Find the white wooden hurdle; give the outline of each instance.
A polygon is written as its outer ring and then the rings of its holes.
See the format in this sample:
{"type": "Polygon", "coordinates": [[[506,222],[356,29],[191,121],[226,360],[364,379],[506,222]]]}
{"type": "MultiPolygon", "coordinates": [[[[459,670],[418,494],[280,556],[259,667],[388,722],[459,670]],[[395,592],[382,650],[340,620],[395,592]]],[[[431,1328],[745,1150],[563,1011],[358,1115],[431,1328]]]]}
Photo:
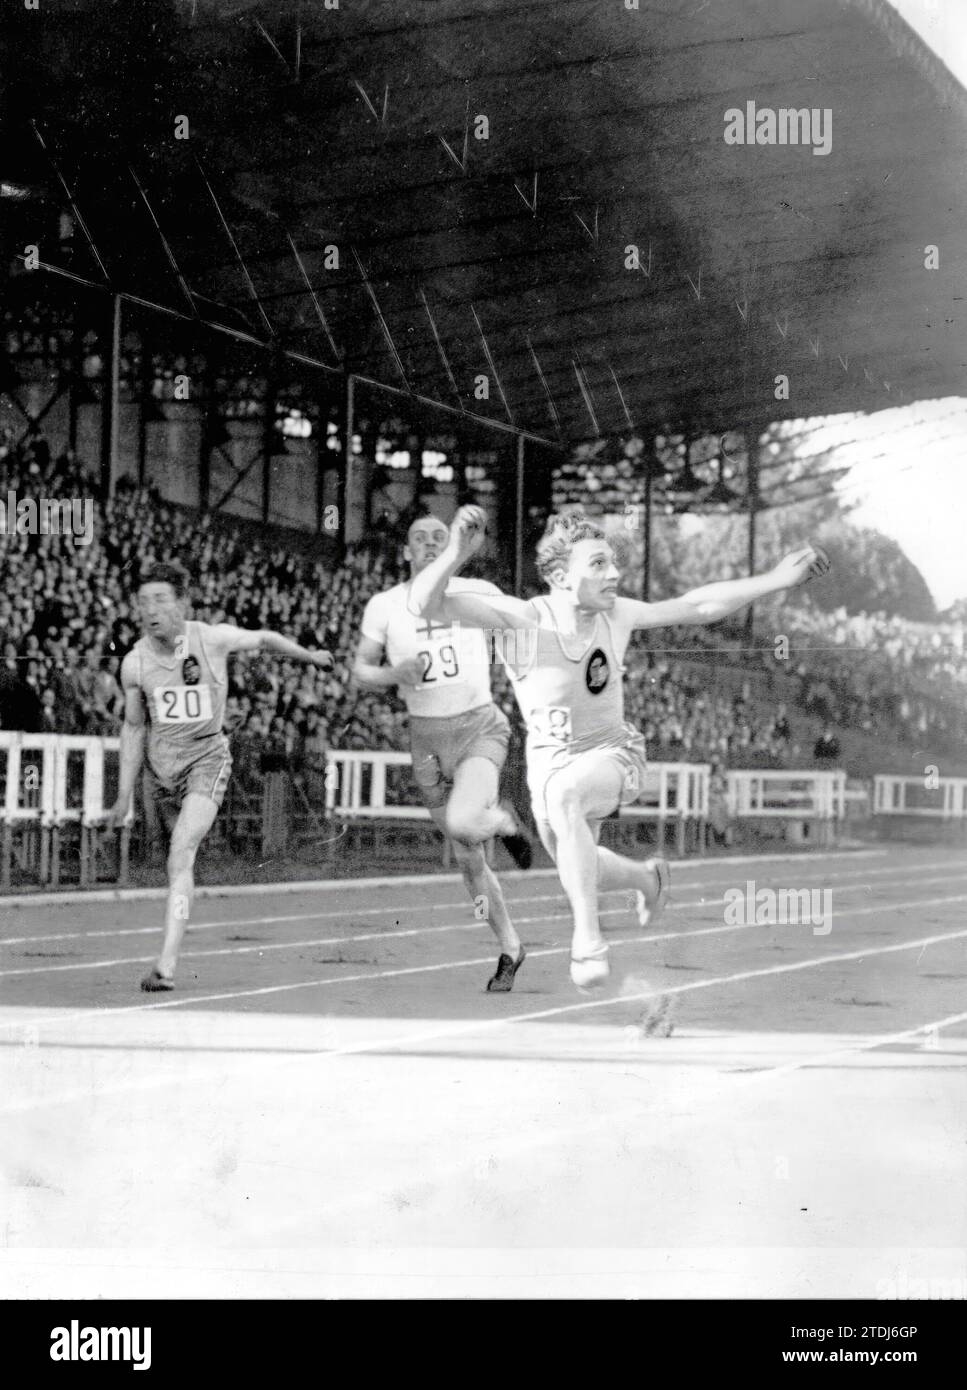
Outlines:
{"type": "MultiPolygon", "coordinates": [[[[52,818],[51,882],[54,887],[59,884],[62,828],[72,824],[79,826],[80,880],[82,885],[92,882],[96,876],[95,853],[105,811],[104,796],[106,762],[108,755],[120,756],[120,739],[116,737],[92,737],[76,735],[59,736],[54,763],[55,771],[54,807],[52,818]],[[72,753],[82,758],[82,790],[79,804],[71,802],[68,772],[72,753]]],[[[121,827],[119,881],[123,882],[127,879],[130,833],[134,818],[132,809],[121,827]]]]}
{"type": "Polygon", "coordinates": [[[386,805],[386,773],[390,767],[411,767],[412,759],[410,753],[393,751],[326,750],[326,767],[325,802],[327,813],[345,819],[430,820],[429,811],[415,800],[396,805],[386,805]]]}
{"type": "Polygon", "coordinates": [[[21,834],[25,855],[29,854],[31,840],[39,841],[39,873],[41,882],[47,882],[49,875],[52,818],[54,814],[55,756],[57,736],[16,732],[0,732],[0,754],[4,767],[4,790],[0,852],[0,888],[10,889],[15,834],[21,834]],[[29,771],[39,773],[39,782],[29,775],[29,771]]]}
{"type": "MultiPolygon", "coordinates": [[[[410,753],[394,751],[327,750],[325,800],[327,814],[351,822],[390,826],[431,820],[430,813],[422,803],[414,800],[386,805],[387,771],[393,767],[411,767],[412,759],[410,753]]],[[[452,848],[449,837],[444,836],[443,865],[448,868],[452,857],[452,848]]],[[[488,841],[484,851],[489,863],[493,860],[493,841],[488,841]]],[[[407,778],[407,795],[417,795],[407,778]]]]}
{"type": "MultiPolygon", "coordinates": [[[[16,835],[23,835],[25,847],[30,831],[35,832],[39,843],[38,877],[42,884],[59,885],[63,829],[72,824],[79,826],[80,882],[83,886],[92,881],[95,873],[95,851],[100,823],[106,808],[104,804],[105,761],[109,755],[119,755],[119,738],[0,731],[0,763],[6,774],[0,826],[0,887],[7,890],[11,885],[14,843],[16,835]],[[81,794],[79,803],[70,796],[69,764],[72,755],[81,760],[81,794]],[[39,781],[27,776],[31,768],[37,768],[39,781]]],[[[119,882],[127,878],[130,832],[134,817],[130,812],[120,835],[119,882]]]]}
{"type": "Polygon", "coordinates": [[[727,795],[731,815],[743,817],[765,815],[787,817],[807,816],[828,819],[842,819],[845,814],[846,773],[841,770],[770,770],[734,770],[727,773],[727,795]]]}
{"type": "MultiPolygon", "coordinates": [[[[106,761],[119,755],[119,738],[0,731],[0,889],[10,890],[15,840],[19,837],[21,859],[32,859],[41,883],[60,882],[63,831],[72,824],[79,828],[81,885],[95,880],[99,828],[106,808],[104,804],[106,761]],[[81,760],[80,790],[71,772],[71,759],[81,760]]],[[[777,819],[793,826],[814,822],[826,840],[845,819],[850,802],[866,798],[865,789],[849,789],[843,770],[733,770],[727,773],[727,805],[733,822],[777,819]]],[[[424,824],[431,819],[409,777],[403,777],[394,796],[388,783],[394,769],[410,769],[410,753],[395,751],[328,750],[325,799],[327,815],[342,821],[376,824],[424,824]]],[[[668,823],[674,824],[679,852],[684,854],[687,829],[695,827],[701,845],[709,811],[710,765],[702,763],[670,762],[650,764],[638,801],[621,809],[619,820],[629,823],[656,820],[661,843],[668,823]]],[[[915,816],[967,825],[967,778],[939,778],[937,788],[925,793],[923,778],[879,773],[873,783],[874,816],[915,816]]],[[[126,880],[132,814],[128,816],[120,841],[120,882],[126,880]]]]}
{"type": "Polygon", "coordinates": [[[679,854],[685,854],[687,829],[692,825],[695,829],[699,846],[704,843],[704,830],[709,816],[709,787],[711,767],[708,763],[661,762],[648,765],[644,784],[637,801],[621,808],[620,817],[629,820],[654,820],[658,826],[658,845],[664,845],[666,825],[670,822],[675,825],[676,847],[679,854]]]}
{"type": "Polygon", "coordinates": [[[821,840],[827,844],[834,836],[836,826],[845,820],[847,803],[846,772],[840,769],[769,770],[732,770],[727,773],[727,803],[730,816],[733,820],[776,819],[790,821],[790,829],[798,825],[804,838],[806,825],[811,822],[818,826],[821,840]]]}
{"type": "Polygon", "coordinates": [[[935,786],[927,786],[924,777],[878,773],[874,778],[873,815],[926,817],[950,821],[967,820],[967,777],[937,777],[935,786]]]}

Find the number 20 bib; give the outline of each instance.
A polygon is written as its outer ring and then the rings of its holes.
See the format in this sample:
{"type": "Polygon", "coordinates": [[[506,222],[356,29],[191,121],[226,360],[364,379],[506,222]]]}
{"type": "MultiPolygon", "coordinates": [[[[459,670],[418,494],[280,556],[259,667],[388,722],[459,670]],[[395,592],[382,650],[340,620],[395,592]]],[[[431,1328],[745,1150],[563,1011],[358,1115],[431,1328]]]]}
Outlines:
{"type": "Polygon", "coordinates": [[[207,685],[181,685],[154,689],[152,696],[152,713],[154,721],[159,724],[170,725],[201,723],[209,721],[213,718],[211,691],[207,685]]]}

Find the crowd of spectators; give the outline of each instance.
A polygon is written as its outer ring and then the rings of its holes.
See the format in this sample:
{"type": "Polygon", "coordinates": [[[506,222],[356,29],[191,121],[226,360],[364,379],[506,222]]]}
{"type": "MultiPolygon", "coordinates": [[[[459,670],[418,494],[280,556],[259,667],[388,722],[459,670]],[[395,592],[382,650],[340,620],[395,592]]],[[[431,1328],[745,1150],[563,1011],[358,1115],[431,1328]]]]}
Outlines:
{"type": "Polygon", "coordinates": [[[964,622],[917,623],[886,614],[850,615],[842,609],[827,613],[811,604],[807,593],[778,605],[759,605],[756,644],[750,647],[741,623],[677,630],[671,644],[684,655],[726,656],[731,664],[767,676],[773,696],[815,723],[851,730],[893,746],[906,746],[962,758],[967,736],[967,645],[964,622]]]}
{"type": "Polygon", "coordinates": [[[789,610],[784,626],[792,645],[792,673],[797,683],[796,699],[804,710],[831,724],[845,724],[877,737],[888,736],[915,747],[954,750],[967,739],[967,658],[963,623],[921,624],[882,614],[849,615],[842,609],[826,613],[807,602],[789,610]]]}
{"type": "MultiPolygon", "coordinates": [[[[3,637],[3,674],[0,689],[0,726],[88,733],[117,732],[122,704],[117,677],[121,658],[139,634],[135,595],[138,572],[156,561],[178,559],[194,577],[193,615],[201,620],[280,629],[307,646],[329,648],[337,659],[331,672],[239,653],[233,660],[226,720],[239,745],[247,742],[265,756],[283,753],[293,766],[319,766],[325,744],[349,748],[404,748],[403,707],[394,699],[356,691],[350,685],[350,667],[361,609],[368,596],[394,581],[384,558],[360,552],[336,568],[248,538],[229,523],[216,526],[162,502],[153,492],[121,483],[114,498],[99,508],[93,544],[81,547],[59,536],[0,535],[0,631],[3,637]]],[[[0,441],[0,494],[93,498],[93,484],[69,453],[39,466],[30,445],[13,450],[0,441]]]]}
{"type": "Polygon", "coordinates": [[[645,732],[650,752],[661,760],[701,761],[734,766],[782,766],[802,759],[801,743],[794,739],[784,703],[773,709],[758,704],[752,697],[748,682],[737,696],[709,689],[708,671],[685,662],[651,657],[632,648],[627,660],[626,713],[630,721],[645,732]]]}
{"type": "MultiPolygon", "coordinates": [[[[234,657],[226,716],[241,770],[284,764],[300,777],[314,800],[322,797],[325,749],[404,749],[407,745],[404,706],[392,692],[359,692],[349,674],[362,610],[369,596],[399,580],[398,560],[387,550],[350,553],[338,566],[250,534],[227,518],[198,517],[123,479],[111,501],[95,505],[93,480],[69,451],[54,459],[41,434],[19,445],[0,436],[0,493],[86,499],[98,508],[93,544],[77,547],[63,537],[0,534],[0,727],[66,732],[116,733],[123,704],[117,677],[122,656],[139,634],[135,597],[138,573],[152,563],[176,558],[193,574],[193,615],[202,620],[281,630],[306,646],[330,649],[336,660],[331,672],[244,654],[234,657]]],[[[967,684],[962,630],[929,629],[880,616],[857,618],[802,607],[783,614],[793,651],[789,663],[777,663],[768,647],[752,663],[770,667],[796,717],[791,723],[785,703],[771,704],[746,688],[738,694],[717,688],[706,668],[687,660],[688,642],[708,654],[724,637],[705,630],[681,636],[687,656],[680,660],[635,646],[628,655],[627,716],[644,731],[653,756],[734,765],[801,765],[814,748],[794,735],[805,710],[818,722],[904,736],[923,747],[931,737],[955,737],[963,728],[963,708],[949,697],[967,684]]],[[[498,668],[494,693],[521,737],[519,718],[508,681],[498,668]]]]}

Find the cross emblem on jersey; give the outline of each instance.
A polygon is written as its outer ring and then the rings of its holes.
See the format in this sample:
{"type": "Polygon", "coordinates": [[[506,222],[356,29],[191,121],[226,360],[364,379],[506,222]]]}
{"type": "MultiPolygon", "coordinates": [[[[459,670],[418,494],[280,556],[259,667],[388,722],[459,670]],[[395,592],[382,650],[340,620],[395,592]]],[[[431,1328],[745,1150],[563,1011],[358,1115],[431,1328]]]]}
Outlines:
{"type": "Polygon", "coordinates": [[[432,640],[434,634],[434,630],[448,631],[451,625],[447,622],[438,624],[434,624],[430,618],[427,618],[422,627],[417,626],[417,631],[419,635],[423,635],[432,640]]]}

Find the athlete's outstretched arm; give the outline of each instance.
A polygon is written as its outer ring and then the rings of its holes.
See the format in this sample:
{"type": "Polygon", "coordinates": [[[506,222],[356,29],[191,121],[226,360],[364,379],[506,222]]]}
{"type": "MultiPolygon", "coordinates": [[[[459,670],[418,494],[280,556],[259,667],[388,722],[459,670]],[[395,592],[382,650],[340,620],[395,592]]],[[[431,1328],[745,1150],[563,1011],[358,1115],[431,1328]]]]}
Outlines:
{"type": "Polygon", "coordinates": [[[446,595],[446,588],[449,581],[483,543],[486,517],[481,507],[465,506],[458,510],[451,526],[449,542],[441,554],[413,579],[410,589],[409,610],[422,616],[443,617],[472,627],[495,628],[533,628],[539,626],[539,620],[531,603],[500,593],[446,595]]]}
{"type": "Polygon", "coordinates": [[[134,787],[144,758],[145,720],[143,698],[137,679],[137,658],[132,651],[125,656],[121,669],[121,682],[124,698],[124,716],[120,736],[120,762],[118,796],[114,804],[105,814],[105,823],[108,829],[113,829],[125,819],[130,808],[134,787]]]}
{"type": "Polygon", "coordinates": [[[251,630],[238,628],[231,624],[218,624],[218,635],[226,651],[266,651],[296,661],[330,670],[334,663],[332,655],[326,650],[310,650],[271,630],[251,630]]]}
{"type": "Polygon", "coordinates": [[[716,582],[696,588],[678,598],[654,603],[622,598],[617,601],[618,614],[631,630],[663,626],[712,624],[735,613],[750,603],[769,595],[798,587],[810,579],[827,573],[830,567],[829,558],[822,549],[808,546],[802,550],[789,554],[771,570],[748,578],[716,582]]]}

